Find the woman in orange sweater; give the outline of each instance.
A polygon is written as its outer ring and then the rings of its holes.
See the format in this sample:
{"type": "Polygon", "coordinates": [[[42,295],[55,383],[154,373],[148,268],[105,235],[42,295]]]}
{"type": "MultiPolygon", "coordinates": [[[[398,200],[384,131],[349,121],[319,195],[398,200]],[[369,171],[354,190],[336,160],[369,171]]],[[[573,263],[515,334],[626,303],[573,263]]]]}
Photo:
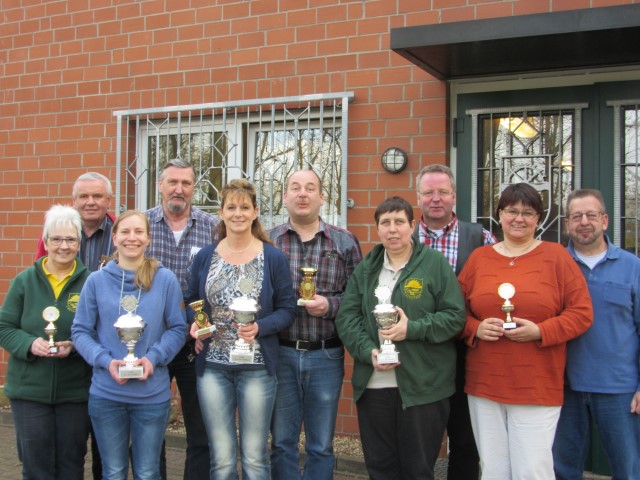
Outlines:
{"type": "Polygon", "coordinates": [[[563,377],[566,357],[565,344],[588,329],[592,321],[591,301],[585,280],[575,262],[561,245],[536,239],[535,232],[544,211],[540,194],[529,185],[521,183],[506,187],[499,200],[497,213],[504,235],[503,242],[475,249],[459,277],[467,308],[467,320],[462,335],[469,347],[467,354],[465,391],[468,395],[473,430],[480,456],[483,479],[553,479],[552,444],[563,398],[563,377]]]}

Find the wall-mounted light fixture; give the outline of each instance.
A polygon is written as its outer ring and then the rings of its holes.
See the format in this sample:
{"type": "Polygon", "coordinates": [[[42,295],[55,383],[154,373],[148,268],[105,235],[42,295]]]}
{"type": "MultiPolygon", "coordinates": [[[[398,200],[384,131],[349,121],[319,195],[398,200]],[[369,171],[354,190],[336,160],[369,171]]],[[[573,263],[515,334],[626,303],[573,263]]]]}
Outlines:
{"type": "Polygon", "coordinates": [[[382,167],[387,171],[391,173],[399,173],[405,169],[408,162],[408,158],[406,152],[399,148],[395,147],[391,147],[384,152],[381,157],[382,167]]]}

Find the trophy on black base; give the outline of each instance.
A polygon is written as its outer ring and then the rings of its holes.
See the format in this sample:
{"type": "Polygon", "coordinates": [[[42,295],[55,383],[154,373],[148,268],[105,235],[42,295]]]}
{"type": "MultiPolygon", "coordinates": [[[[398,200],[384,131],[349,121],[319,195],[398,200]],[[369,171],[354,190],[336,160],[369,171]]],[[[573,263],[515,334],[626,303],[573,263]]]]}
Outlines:
{"type": "MultiPolygon", "coordinates": [[[[391,295],[390,289],[386,286],[378,286],[374,292],[379,302],[376,306],[373,312],[377,325],[380,330],[385,330],[391,327],[397,323],[399,319],[399,315],[397,310],[393,304],[389,303],[391,295]]],[[[380,348],[377,358],[378,364],[390,364],[399,362],[399,353],[396,349],[394,344],[386,338],[380,348]]]]}
{"type": "Polygon", "coordinates": [[[513,329],[517,327],[516,323],[512,320],[511,315],[515,307],[509,300],[514,296],[515,292],[515,288],[512,284],[508,283],[502,283],[498,288],[498,293],[501,298],[505,300],[504,304],[501,307],[502,311],[506,313],[506,320],[502,325],[505,330],[513,329]]]}

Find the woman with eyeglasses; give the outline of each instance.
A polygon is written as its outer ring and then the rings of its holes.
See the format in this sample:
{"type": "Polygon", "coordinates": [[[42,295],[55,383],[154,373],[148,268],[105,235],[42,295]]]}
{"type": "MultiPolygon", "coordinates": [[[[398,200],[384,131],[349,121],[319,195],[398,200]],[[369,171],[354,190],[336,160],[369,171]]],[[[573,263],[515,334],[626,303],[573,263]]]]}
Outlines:
{"type": "Polygon", "coordinates": [[[11,284],[0,313],[0,346],[10,354],[4,391],[10,400],[16,434],[18,448],[21,453],[23,479],[46,480],[82,480],[84,476],[84,464],[89,428],[87,405],[91,368],[75,350],[71,339],[71,327],[80,294],[89,272],[77,257],[81,232],[81,217],[73,207],[55,205],[47,212],[42,237],[47,254],[17,276],[11,284]]]}
{"type": "Polygon", "coordinates": [[[467,308],[467,320],[462,335],[467,344],[465,391],[468,395],[472,425],[480,457],[482,479],[554,479],[552,445],[563,399],[563,382],[567,342],[585,332],[592,323],[592,306],[585,280],[576,264],[562,245],[537,239],[535,233],[544,212],[542,200],[538,192],[528,184],[518,183],[507,187],[501,194],[496,211],[504,236],[504,240],[494,245],[478,248],[471,255],[459,277],[467,308]]]}

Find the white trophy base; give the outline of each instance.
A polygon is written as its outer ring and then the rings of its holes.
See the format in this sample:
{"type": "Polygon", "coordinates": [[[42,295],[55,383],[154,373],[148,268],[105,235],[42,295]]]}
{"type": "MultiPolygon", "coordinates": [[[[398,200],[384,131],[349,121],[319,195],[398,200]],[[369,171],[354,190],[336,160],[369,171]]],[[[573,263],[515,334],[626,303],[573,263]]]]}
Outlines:
{"type": "Polygon", "coordinates": [[[504,322],[502,326],[503,326],[503,329],[508,330],[517,328],[517,324],[514,322],[504,322]]]}
{"type": "Polygon", "coordinates": [[[213,325],[209,325],[209,326],[196,330],[195,334],[198,339],[215,331],[216,327],[213,325]]]}
{"type": "Polygon", "coordinates": [[[49,348],[49,354],[56,354],[60,351],[59,350],[58,346],[52,346],[50,347],[49,348]]]}
{"type": "Polygon", "coordinates": [[[242,349],[235,348],[230,351],[229,361],[233,363],[244,364],[254,364],[254,353],[253,349],[246,349],[242,348],[242,349]]]}
{"type": "Polygon", "coordinates": [[[125,365],[119,367],[119,377],[122,379],[141,378],[143,375],[143,365],[125,365]]]}
{"type": "Polygon", "coordinates": [[[298,298],[297,305],[299,306],[303,306],[307,303],[311,301],[312,300],[306,300],[302,298],[300,298],[299,300],[298,298]]]}
{"type": "Polygon", "coordinates": [[[377,363],[382,365],[398,363],[399,361],[399,352],[394,349],[396,348],[390,349],[385,349],[383,345],[382,350],[378,353],[377,358],[377,363]]]}

